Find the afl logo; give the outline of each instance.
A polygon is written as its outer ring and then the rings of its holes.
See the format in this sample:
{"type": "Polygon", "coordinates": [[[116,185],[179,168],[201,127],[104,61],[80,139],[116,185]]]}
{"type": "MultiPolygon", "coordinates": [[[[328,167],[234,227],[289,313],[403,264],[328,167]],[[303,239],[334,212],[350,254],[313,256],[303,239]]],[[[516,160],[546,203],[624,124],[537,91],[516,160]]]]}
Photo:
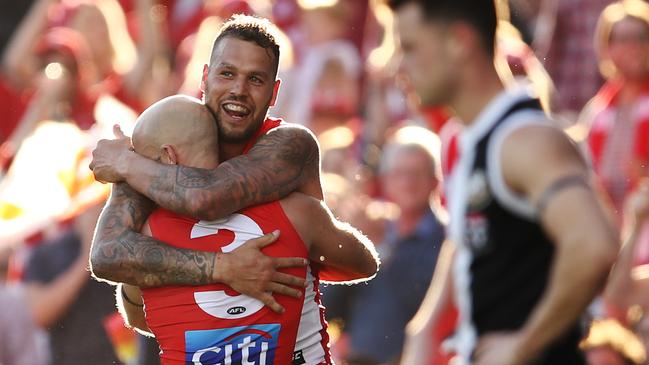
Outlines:
{"type": "Polygon", "coordinates": [[[242,306],[236,306],[228,309],[227,308],[227,313],[231,315],[233,315],[242,314],[246,312],[246,308],[242,306]]]}

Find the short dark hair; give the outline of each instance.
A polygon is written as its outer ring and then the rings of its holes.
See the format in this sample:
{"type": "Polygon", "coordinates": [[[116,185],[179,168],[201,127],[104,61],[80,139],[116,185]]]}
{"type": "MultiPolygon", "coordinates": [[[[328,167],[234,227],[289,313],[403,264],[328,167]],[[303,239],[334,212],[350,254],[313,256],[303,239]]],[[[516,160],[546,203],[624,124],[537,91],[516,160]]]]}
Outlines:
{"type": "Polygon", "coordinates": [[[212,63],[215,50],[221,40],[228,37],[236,38],[242,40],[252,42],[265,49],[271,51],[274,57],[275,74],[276,76],[279,66],[280,48],[273,33],[276,32],[275,27],[268,19],[240,14],[235,14],[228,21],[224,23],[214,41],[210,58],[210,64],[212,63]]]}
{"type": "Polygon", "coordinates": [[[415,3],[419,5],[426,20],[440,20],[449,22],[456,21],[463,21],[468,23],[475,28],[481,39],[483,46],[490,55],[494,54],[497,19],[496,11],[494,0],[388,0],[387,2],[391,9],[395,10],[409,3],[415,3]]]}

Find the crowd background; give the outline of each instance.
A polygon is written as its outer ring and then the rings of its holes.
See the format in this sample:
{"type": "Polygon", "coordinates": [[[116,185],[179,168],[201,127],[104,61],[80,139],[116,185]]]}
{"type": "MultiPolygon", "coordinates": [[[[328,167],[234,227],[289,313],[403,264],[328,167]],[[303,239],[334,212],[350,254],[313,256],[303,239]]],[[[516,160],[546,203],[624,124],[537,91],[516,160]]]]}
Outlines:
{"type": "MultiPolygon", "coordinates": [[[[176,92],[200,97],[200,79],[215,35],[223,21],[238,12],[270,18],[279,27],[281,91],[277,105],[270,109],[270,115],[310,127],[320,142],[326,201],[337,216],[363,230],[376,244],[383,263],[379,274],[371,283],[348,287],[329,286],[321,288],[328,313],[334,358],[341,364],[397,364],[402,354],[406,326],[424,300],[444,238],[443,178],[452,171],[461,125],[447,108],[422,109],[398,69],[398,50],[390,10],[378,0],[19,0],[0,3],[0,302],[5,309],[0,315],[0,364],[69,364],[93,362],[100,364],[157,364],[156,344],[125,328],[115,310],[112,286],[90,279],[86,260],[95,222],[110,187],[94,182],[88,166],[89,154],[99,138],[110,138],[114,122],[129,132],[137,115],[152,103],[176,92]]],[[[649,308],[649,286],[643,291],[649,260],[649,230],[641,228],[649,212],[649,189],[640,189],[649,170],[649,6],[643,0],[496,0],[499,12],[496,65],[508,88],[528,87],[540,97],[545,108],[581,147],[592,165],[603,202],[624,233],[620,260],[602,297],[594,303],[583,326],[592,330],[582,344],[591,364],[648,364],[649,322],[643,312],[649,308]]],[[[452,331],[456,313],[450,308],[444,322],[431,333],[431,342],[452,331]]],[[[434,363],[443,365],[449,357],[440,350],[434,363]]]]}

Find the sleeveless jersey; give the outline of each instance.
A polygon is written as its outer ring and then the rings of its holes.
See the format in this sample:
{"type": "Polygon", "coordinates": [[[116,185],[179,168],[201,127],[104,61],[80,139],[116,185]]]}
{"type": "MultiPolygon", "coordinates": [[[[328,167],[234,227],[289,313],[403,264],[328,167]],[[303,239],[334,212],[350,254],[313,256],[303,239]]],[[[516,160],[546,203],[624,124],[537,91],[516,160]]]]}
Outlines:
{"type": "MultiPolygon", "coordinates": [[[[525,93],[503,92],[485,109],[476,121],[461,137],[460,159],[449,183],[451,220],[450,233],[458,248],[453,270],[456,293],[456,302],[459,307],[460,319],[456,337],[458,352],[465,361],[469,363],[478,338],[487,332],[512,331],[522,327],[539,301],[547,286],[554,253],[554,245],[540,227],[534,206],[507,187],[502,176],[500,164],[500,148],[505,138],[518,128],[525,125],[550,123],[541,109],[539,101],[531,98],[525,93]]],[[[576,322],[567,333],[548,348],[534,364],[584,364],[583,358],[577,348],[581,335],[576,322]]]]}
{"type": "MultiPolygon", "coordinates": [[[[332,364],[323,306],[321,304],[317,269],[310,266],[306,268],[288,268],[280,271],[308,279],[308,284],[298,299],[276,294],[275,299],[286,309],[282,315],[277,314],[257,300],[240,294],[223,284],[218,284],[192,287],[182,286],[170,286],[143,290],[147,324],[155,335],[161,349],[161,360],[164,365],[183,364],[271,365],[332,364]]],[[[277,241],[261,250],[265,254],[276,257],[308,257],[307,249],[278,201],[245,209],[223,220],[209,222],[183,217],[159,208],[148,218],[153,237],[175,246],[195,250],[230,252],[249,240],[279,228],[281,234],[277,241]]],[[[261,136],[284,123],[281,119],[267,118],[257,132],[245,145],[243,153],[247,153],[261,136]]]]}
{"type": "MultiPolygon", "coordinates": [[[[177,364],[222,364],[239,365],[329,364],[328,339],[318,288],[318,274],[313,268],[284,268],[282,272],[308,279],[308,288],[302,290],[302,296],[298,299],[282,295],[274,296],[286,310],[284,314],[277,314],[257,300],[240,294],[223,284],[196,286],[173,286],[143,289],[143,295],[147,323],[156,337],[161,349],[161,360],[164,365],[177,364]]],[[[275,229],[281,229],[281,234],[277,241],[263,249],[264,254],[275,257],[308,257],[306,246],[286,216],[278,201],[245,209],[222,220],[206,222],[183,217],[162,209],[157,210],[148,218],[153,237],[177,247],[194,250],[230,252],[250,239],[258,237],[275,229]]]]}
{"type": "Polygon", "coordinates": [[[281,125],[286,124],[280,119],[268,117],[263,123],[260,128],[246,144],[243,151],[244,154],[248,152],[255,144],[261,136],[267,134],[271,130],[281,125]]]}

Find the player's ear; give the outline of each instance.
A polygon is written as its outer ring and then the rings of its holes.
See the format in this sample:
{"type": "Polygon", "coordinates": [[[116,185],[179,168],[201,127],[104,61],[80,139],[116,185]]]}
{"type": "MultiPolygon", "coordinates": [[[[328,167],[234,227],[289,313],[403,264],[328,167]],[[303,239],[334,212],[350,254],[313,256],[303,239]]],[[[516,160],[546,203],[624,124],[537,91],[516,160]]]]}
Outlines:
{"type": "Polygon", "coordinates": [[[166,145],[161,146],[161,162],[167,164],[178,164],[178,157],[175,150],[172,145],[164,144],[166,145]]]}
{"type": "Polygon", "coordinates": [[[209,71],[209,68],[207,64],[204,64],[202,77],[201,80],[200,89],[204,94],[206,87],[206,83],[209,71]]]}
{"type": "Polygon", "coordinates": [[[273,87],[273,93],[272,98],[269,105],[271,107],[275,105],[277,99],[279,88],[280,88],[281,80],[278,78],[275,82],[274,86],[273,87]]]}
{"type": "Polygon", "coordinates": [[[452,59],[462,63],[467,59],[473,57],[472,50],[479,49],[480,47],[480,39],[479,35],[474,28],[467,24],[462,22],[456,22],[447,29],[449,35],[446,39],[447,50],[452,59]]]}

